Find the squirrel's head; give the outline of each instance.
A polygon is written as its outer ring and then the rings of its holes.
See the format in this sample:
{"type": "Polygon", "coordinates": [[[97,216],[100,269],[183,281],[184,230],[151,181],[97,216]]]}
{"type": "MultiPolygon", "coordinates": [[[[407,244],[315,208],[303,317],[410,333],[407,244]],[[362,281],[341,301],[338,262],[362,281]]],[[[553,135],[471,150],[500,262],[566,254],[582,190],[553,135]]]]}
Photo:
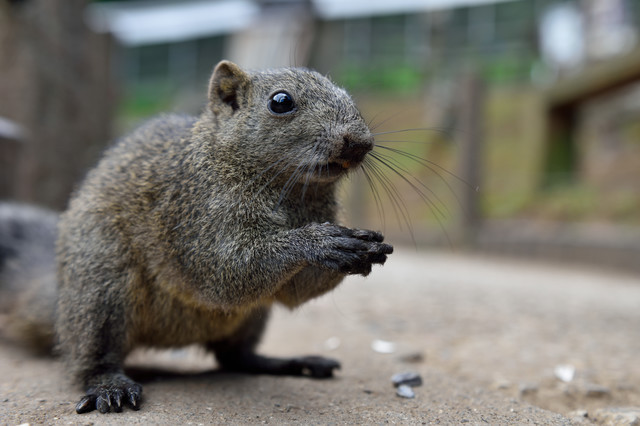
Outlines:
{"type": "Polygon", "coordinates": [[[330,80],[316,72],[299,68],[288,68],[248,73],[230,61],[222,61],[216,67],[211,78],[209,88],[209,109],[214,114],[216,126],[216,151],[223,153],[226,161],[233,155],[235,161],[241,161],[244,169],[271,176],[275,180],[306,182],[331,182],[359,166],[374,144],[371,132],[347,92],[333,84],[330,80]]]}

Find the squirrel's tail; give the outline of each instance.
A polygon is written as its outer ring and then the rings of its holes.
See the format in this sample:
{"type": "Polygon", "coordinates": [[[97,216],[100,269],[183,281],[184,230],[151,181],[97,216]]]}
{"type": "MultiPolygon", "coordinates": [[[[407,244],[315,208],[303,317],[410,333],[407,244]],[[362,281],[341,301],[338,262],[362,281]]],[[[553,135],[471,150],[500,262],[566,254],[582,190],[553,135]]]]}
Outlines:
{"type": "Polygon", "coordinates": [[[27,345],[40,352],[50,352],[54,342],[53,326],[56,302],[56,273],[55,250],[58,215],[51,211],[24,205],[9,203],[0,203],[0,335],[27,345]]]}

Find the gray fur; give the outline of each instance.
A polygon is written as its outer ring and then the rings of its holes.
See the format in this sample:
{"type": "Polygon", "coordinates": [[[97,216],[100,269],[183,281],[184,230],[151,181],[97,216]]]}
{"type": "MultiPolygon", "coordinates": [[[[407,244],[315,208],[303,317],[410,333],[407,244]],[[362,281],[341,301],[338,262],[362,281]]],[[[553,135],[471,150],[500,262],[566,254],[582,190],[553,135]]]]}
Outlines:
{"type": "Polygon", "coordinates": [[[214,69],[209,88],[209,104],[200,117],[168,115],[151,120],[108,150],[71,199],[68,210],[60,218],[57,248],[59,292],[56,327],[60,349],[73,376],[85,387],[87,394],[77,405],[77,412],[121,410],[123,403],[139,408],[142,388],[122,372],[123,358],[136,346],[174,347],[198,342],[214,352],[222,368],[255,373],[331,376],[338,362],[318,357],[279,359],[263,357],[254,353],[272,304],[277,301],[293,308],[336,287],[346,274],[369,274],[373,263],[383,264],[392,249],[377,232],[344,228],[336,224],[335,184],[348,172],[358,167],[373,145],[373,136],[347,93],[316,72],[294,68],[249,73],[224,60],[214,69]],[[287,114],[274,114],[267,106],[272,94],[283,89],[294,98],[296,109],[287,114]]]}
{"type": "Polygon", "coordinates": [[[0,311],[2,315],[0,323],[4,335],[19,343],[23,343],[40,353],[46,353],[51,351],[54,341],[53,327],[56,289],[55,278],[55,258],[54,249],[56,237],[57,214],[50,211],[20,204],[2,203],[0,207],[0,311]]]}

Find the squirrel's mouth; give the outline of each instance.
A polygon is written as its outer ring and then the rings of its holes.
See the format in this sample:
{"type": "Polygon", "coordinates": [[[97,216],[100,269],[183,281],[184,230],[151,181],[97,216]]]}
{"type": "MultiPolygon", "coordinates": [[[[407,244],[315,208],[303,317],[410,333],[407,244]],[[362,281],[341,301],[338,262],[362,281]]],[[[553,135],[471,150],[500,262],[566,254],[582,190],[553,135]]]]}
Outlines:
{"type": "Polygon", "coordinates": [[[332,181],[337,179],[359,165],[359,162],[355,162],[346,160],[337,160],[335,161],[331,161],[320,163],[318,163],[314,166],[307,168],[306,177],[301,177],[302,180],[307,182],[312,181],[332,181]]]}
{"type": "Polygon", "coordinates": [[[315,173],[321,176],[333,176],[337,177],[358,166],[360,162],[356,162],[348,160],[337,160],[335,161],[330,161],[324,164],[320,164],[316,166],[315,173]]]}
{"type": "Polygon", "coordinates": [[[339,174],[344,172],[351,168],[354,164],[354,162],[347,160],[340,160],[338,161],[331,161],[327,163],[326,168],[329,171],[339,174]]]}

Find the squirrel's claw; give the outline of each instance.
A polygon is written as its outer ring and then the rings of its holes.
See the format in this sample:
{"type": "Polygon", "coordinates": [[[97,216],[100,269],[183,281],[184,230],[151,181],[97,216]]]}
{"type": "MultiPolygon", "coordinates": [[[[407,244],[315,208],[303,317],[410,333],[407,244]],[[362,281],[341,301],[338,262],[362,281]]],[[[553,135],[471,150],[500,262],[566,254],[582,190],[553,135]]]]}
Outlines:
{"type": "Polygon", "coordinates": [[[328,223],[322,224],[310,224],[304,230],[310,234],[309,240],[316,240],[319,244],[311,256],[312,261],[329,269],[333,269],[345,274],[357,274],[366,276],[370,273],[373,264],[384,264],[388,255],[393,252],[393,247],[383,242],[384,238],[380,232],[358,229],[353,229],[328,223]]]}
{"type": "Polygon", "coordinates": [[[92,395],[87,395],[82,398],[77,404],[75,408],[77,413],[81,414],[92,411],[96,408],[96,403],[97,395],[91,394],[92,395]]]}
{"type": "Polygon", "coordinates": [[[123,407],[123,399],[128,406],[134,410],[139,410],[140,406],[142,389],[140,385],[134,383],[130,385],[101,385],[93,388],[77,403],[75,408],[77,413],[81,414],[97,410],[101,413],[107,413],[113,410],[115,412],[121,412],[123,407]]]}
{"type": "Polygon", "coordinates": [[[314,378],[329,378],[333,376],[333,371],[341,369],[340,363],[334,359],[317,356],[306,356],[304,357],[293,358],[293,362],[299,364],[302,375],[314,378]]]}

